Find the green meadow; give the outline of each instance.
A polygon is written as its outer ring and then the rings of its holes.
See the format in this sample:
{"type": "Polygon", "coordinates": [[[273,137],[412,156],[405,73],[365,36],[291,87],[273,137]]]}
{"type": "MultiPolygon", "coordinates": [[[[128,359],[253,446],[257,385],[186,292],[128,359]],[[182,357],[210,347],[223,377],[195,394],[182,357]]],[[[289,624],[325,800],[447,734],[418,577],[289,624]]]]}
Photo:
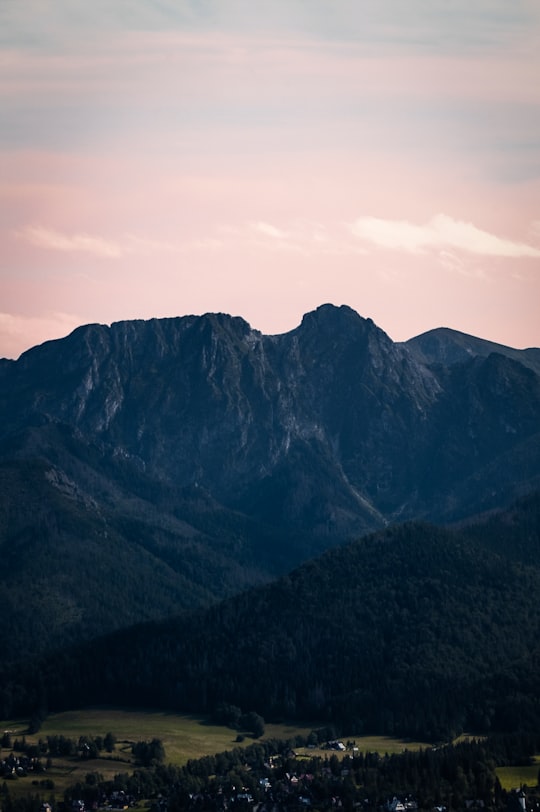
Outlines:
{"type": "MultiPolygon", "coordinates": [[[[146,711],[111,708],[94,708],[49,715],[38,733],[34,735],[26,734],[27,722],[22,720],[0,722],[0,734],[5,730],[10,730],[12,739],[26,737],[27,742],[33,743],[48,736],[59,735],[75,739],[80,736],[103,737],[111,731],[117,739],[115,751],[106,761],[112,760],[131,763],[131,745],[136,742],[159,738],[163,742],[167,762],[177,765],[185,764],[189,760],[253,743],[253,738],[246,735],[242,743],[236,742],[237,732],[230,728],[214,724],[196,716],[151,710],[146,711]]],[[[385,736],[349,736],[362,751],[375,751],[382,754],[401,752],[405,749],[417,749],[431,746],[427,743],[406,741],[385,736]]],[[[298,736],[307,736],[313,728],[320,726],[316,723],[296,724],[267,724],[261,740],[270,739],[290,740],[298,736]]],[[[298,748],[297,753],[323,753],[328,754],[329,750],[298,748]]]]}
{"type": "Polygon", "coordinates": [[[518,789],[525,786],[530,787],[534,787],[539,784],[540,764],[540,757],[536,756],[534,764],[527,766],[516,766],[500,767],[496,769],[497,776],[503,788],[507,790],[518,789]]]}
{"type": "MultiPolygon", "coordinates": [[[[27,721],[0,722],[0,734],[5,730],[10,730],[12,739],[26,737],[26,742],[33,743],[48,736],[59,735],[74,739],[84,736],[105,736],[107,732],[112,732],[117,740],[115,752],[109,757],[117,761],[131,762],[131,745],[139,741],[145,741],[157,738],[161,740],[165,749],[167,762],[177,765],[185,764],[189,760],[253,743],[253,739],[247,735],[242,743],[236,742],[237,732],[230,728],[210,723],[200,717],[150,710],[145,711],[102,708],[79,710],[50,715],[44,722],[38,734],[32,735],[26,733],[27,721]]],[[[290,739],[298,735],[308,735],[312,726],[266,724],[264,738],[290,739]]]]}
{"type": "MultiPolygon", "coordinates": [[[[116,746],[111,755],[103,752],[100,758],[85,760],[73,758],[53,758],[51,767],[43,774],[10,780],[8,786],[13,797],[37,791],[45,798],[52,792],[59,798],[67,787],[79,781],[84,781],[87,773],[99,773],[105,780],[119,773],[131,772],[135,767],[130,749],[134,743],[158,738],[163,742],[166,762],[181,766],[189,760],[253,744],[253,738],[246,735],[242,742],[237,742],[237,732],[195,716],[152,710],[145,711],[113,708],[93,708],[50,715],[44,722],[39,732],[33,735],[27,733],[28,722],[24,720],[6,721],[0,722],[0,734],[9,730],[12,742],[23,737],[31,744],[55,735],[78,740],[80,736],[103,737],[110,731],[116,738],[116,746]],[[54,790],[47,790],[39,783],[46,779],[54,781],[54,790]]],[[[384,753],[397,753],[407,749],[418,749],[429,745],[425,743],[405,741],[384,736],[358,737],[351,736],[360,750],[384,753]]],[[[296,736],[306,736],[320,724],[266,724],[262,739],[294,740],[296,736]]],[[[300,758],[317,755],[336,755],[341,758],[345,753],[317,748],[298,747],[294,750],[300,758]]],[[[3,748],[0,755],[6,757],[7,751],[3,748]]]]}

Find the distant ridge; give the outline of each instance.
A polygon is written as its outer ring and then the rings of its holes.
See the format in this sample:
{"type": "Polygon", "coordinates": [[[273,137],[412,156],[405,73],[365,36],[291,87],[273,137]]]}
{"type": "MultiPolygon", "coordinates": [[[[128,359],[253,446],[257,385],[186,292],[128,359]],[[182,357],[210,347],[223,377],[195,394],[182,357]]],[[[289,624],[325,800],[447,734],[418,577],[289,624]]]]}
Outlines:
{"type": "Polygon", "coordinates": [[[479,338],[448,328],[437,328],[426,332],[403,343],[407,348],[413,352],[419,361],[429,364],[435,363],[447,365],[464,362],[475,356],[485,357],[494,352],[519,362],[540,374],[540,348],[532,348],[519,350],[479,338]]]}

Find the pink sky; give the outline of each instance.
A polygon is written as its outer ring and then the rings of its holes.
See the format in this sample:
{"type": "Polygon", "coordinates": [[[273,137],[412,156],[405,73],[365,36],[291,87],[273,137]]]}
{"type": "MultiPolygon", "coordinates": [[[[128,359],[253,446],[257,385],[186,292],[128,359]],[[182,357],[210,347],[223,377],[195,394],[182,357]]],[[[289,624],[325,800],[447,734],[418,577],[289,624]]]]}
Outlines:
{"type": "Polygon", "coordinates": [[[304,313],[324,302],[350,305],[401,341],[436,326],[446,326],[516,347],[540,345],[540,7],[534,2],[502,0],[452,3],[392,0],[311,0],[276,0],[255,4],[242,0],[177,1],[129,0],[113,8],[102,0],[31,0],[5,3],[0,10],[0,356],[15,357],[32,345],[65,335],[78,324],[222,311],[241,316],[267,334],[293,329],[304,313]]]}

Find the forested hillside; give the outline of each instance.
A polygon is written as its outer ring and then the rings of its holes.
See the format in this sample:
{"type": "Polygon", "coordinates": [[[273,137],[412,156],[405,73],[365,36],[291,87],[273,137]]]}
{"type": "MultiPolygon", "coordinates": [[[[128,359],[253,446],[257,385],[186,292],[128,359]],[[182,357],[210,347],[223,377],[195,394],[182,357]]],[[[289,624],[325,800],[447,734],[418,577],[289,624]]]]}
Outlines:
{"type": "Polygon", "coordinates": [[[178,620],[144,625],[42,661],[31,673],[20,672],[17,679],[30,690],[19,693],[5,676],[0,682],[6,716],[17,708],[17,704],[59,708],[92,703],[117,702],[210,712],[224,702],[269,718],[298,717],[331,721],[355,730],[421,736],[432,740],[468,729],[476,731],[530,729],[540,724],[540,568],[535,553],[539,546],[540,498],[537,494],[515,505],[511,511],[454,532],[423,523],[401,524],[326,553],[279,580],[178,620]]]}
{"type": "Polygon", "coordinates": [[[171,616],[198,606],[205,606],[283,572],[285,558],[280,537],[269,529],[215,503],[201,488],[175,489],[173,495],[167,486],[154,486],[151,500],[132,476],[129,489],[118,483],[123,472],[119,471],[114,489],[106,489],[96,476],[101,498],[99,502],[74,478],[38,457],[30,461],[18,459],[0,464],[0,588],[4,623],[0,624],[0,646],[3,663],[65,645],[146,620],[171,616]]]}

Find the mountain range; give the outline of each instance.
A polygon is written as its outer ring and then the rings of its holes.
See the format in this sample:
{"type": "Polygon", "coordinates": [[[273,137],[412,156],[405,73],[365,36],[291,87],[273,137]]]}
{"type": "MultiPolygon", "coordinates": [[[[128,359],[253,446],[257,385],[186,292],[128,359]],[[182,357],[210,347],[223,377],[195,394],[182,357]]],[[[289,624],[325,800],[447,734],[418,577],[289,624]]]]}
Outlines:
{"type": "Polygon", "coordinates": [[[395,343],[381,329],[346,306],[325,305],[306,315],[295,330],[271,337],[252,329],[242,318],[220,314],[83,326],[65,338],[30,349],[16,361],[0,361],[0,543],[3,614],[0,642],[6,662],[144,621],[160,619],[213,604],[257,584],[270,581],[331,548],[396,523],[416,519],[442,524],[455,523],[505,506],[540,487],[540,349],[516,350],[447,329],[437,329],[403,343],[395,343]]]}

